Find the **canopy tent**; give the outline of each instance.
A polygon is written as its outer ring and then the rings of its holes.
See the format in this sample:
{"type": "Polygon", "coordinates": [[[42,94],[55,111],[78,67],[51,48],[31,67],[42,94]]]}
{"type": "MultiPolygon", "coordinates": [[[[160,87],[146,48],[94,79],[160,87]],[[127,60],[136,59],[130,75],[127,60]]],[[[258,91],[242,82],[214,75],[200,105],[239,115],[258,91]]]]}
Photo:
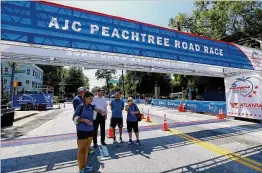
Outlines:
{"type": "Polygon", "coordinates": [[[71,66],[70,65],[94,68],[113,69],[124,69],[136,71],[140,71],[194,75],[220,77],[226,77],[256,70],[262,71],[262,51],[238,46],[231,44],[195,35],[131,20],[80,9],[42,1],[1,1],[1,49],[3,61],[12,61],[24,63],[47,64],[71,66]]]}

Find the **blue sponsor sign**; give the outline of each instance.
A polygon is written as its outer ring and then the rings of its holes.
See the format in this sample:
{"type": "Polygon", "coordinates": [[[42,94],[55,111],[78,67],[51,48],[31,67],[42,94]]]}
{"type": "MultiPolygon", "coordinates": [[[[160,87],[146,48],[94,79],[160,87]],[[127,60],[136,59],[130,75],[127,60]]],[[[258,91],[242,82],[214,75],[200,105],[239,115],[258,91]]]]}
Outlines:
{"type": "Polygon", "coordinates": [[[247,69],[253,69],[252,64],[243,52],[235,45],[198,36],[148,24],[122,18],[84,10],[60,5],[48,2],[28,1],[1,1],[1,39],[3,40],[36,44],[64,47],[107,52],[149,57],[172,60],[195,63],[247,69]]]}
{"type": "Polygon", "coordinates": [[[14,107],[20,107],[20,105],[29,103],[34,104],[46,104],[48,109],[53,107],[53,95],[51,94],[16,94],[18,95],[14,95],[13,102],[14,107]]]}
{"type": "Polygon", "coordinates": [[[187,100],[183,101],[175,100],[165,100],[155,99],[152,101],[152,105],[155,106],[159,106],[171,108],[178,108],[180,102],[184,105],[186,106],[186,110],[188,110],[196,112],[200,112],[217,114],[219,113],[219,109],[222,109],[225,114],[226,110],[226,104],[225,102],[215,101],[217,102],[209,101],[193,101],[187,100]]]}

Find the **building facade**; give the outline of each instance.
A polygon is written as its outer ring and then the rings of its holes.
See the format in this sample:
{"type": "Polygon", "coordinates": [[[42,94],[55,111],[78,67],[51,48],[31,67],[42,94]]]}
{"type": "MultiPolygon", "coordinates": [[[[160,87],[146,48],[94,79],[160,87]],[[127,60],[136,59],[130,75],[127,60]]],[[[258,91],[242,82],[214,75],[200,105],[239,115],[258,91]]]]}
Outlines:
{"type": "MultiPolygon", "coordinates": [[[[14,80],[15,81],[19,82],[19,86],[16,87],[16,92],[18,93],[31,92],[40,92],[43,85],[43,70],[37,66],[33,64],[17,64],[16,66],[14,80]]],[[[2,88],[3,94],[9,94],[10,92],[11,74],[12,72],[11,63],[7,62],[2,62],[1,65],[1,74],[2,88]]]]}

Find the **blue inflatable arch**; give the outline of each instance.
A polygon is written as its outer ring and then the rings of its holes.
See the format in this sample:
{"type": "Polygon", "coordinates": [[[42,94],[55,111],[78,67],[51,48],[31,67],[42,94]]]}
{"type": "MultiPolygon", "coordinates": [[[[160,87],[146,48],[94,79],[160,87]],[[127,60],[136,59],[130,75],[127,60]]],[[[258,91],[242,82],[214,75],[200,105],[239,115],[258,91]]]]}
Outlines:
{"type": "Polygon", "coordinates": [[[104,14],[42,1],[1,1],[1,44],[2,60],[7,61],[13,61],[25,63],[64,65],[72,65],[90,68],[127,69],[131,70],[195,75],[221,77],[224,77],[241,73],[248,71],[262,71],[262,51],[239,46],[233,44],[215,40],[208,38],[136,21],[119,17],[104,14]]]}

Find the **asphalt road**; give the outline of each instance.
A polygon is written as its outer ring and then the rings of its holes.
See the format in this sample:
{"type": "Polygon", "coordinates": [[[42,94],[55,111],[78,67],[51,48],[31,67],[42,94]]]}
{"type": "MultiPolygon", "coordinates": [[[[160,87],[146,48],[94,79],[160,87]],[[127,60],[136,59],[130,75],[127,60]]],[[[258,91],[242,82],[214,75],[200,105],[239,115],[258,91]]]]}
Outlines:
{"type": "MultiPolygon", "coordinates": [[[[152,123],[140,122],[140,130],[141,146],[127,145],[128,137],[125,129],[123,135],[124,143],[113,144],[111,139],[106,139],[109,156],[105,156],[106,151],[101,148],[95,150],[95,154],[91,155],[88,164],[94,168],[94,172],[158,172],[162,173],[177,172],[216,172],[221,173],[228,172],[245,173],[262,172],[262,124],[243,121],[231,120],[218,120],[216,117],[188,112],[180,113],[175,110],[144,105],[139,105],[140,109],[143,109],[146,117],[149,109],[149,113],[152,123]],[[170,131],[162,131],[163,117],[165,113],[170,131]]],[[[76,157],[77,150],[75,127],[71,119],[73,113],[72,104],[63,109],[54,111],[50,113],[39,115],[33,119],[25,119],[15,123],[13,128],[7,129],[1,143],[1,172],[78,172],[76,157]],[[13,134],[8,136],[9,132],[13,134]]],[[[109,118],[106,124],[107,129],[109,126],[109,118]]]]}

